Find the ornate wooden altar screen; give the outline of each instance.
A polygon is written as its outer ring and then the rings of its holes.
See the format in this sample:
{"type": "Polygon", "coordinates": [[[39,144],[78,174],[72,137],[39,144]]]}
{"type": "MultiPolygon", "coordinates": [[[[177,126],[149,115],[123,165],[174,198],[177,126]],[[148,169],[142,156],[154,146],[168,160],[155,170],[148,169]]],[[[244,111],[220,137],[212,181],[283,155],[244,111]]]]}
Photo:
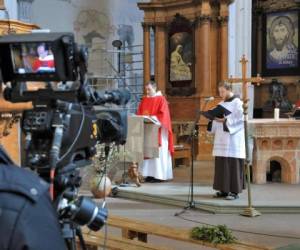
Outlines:
{"type": "MultiPolygon", "coordinates": [[[[20,154],[21,150],[20,143],[21,139],[20,132],[20,127],[19,120],[21,116],[21,113],[23,110],[31,108],[31,103],[23,103],[13,104],[4,100],[2,92],[2,85],[0,88],[0,143],[6,150],[14,161],[19,164],[20,162],[20,154]]],[[[4,35],[8,33],[26,33],[30,32],[30,30],[39,28],[35,25],[29,24],[13,20],[8,21],[6,20],[0,20],[0,34],[4,35]]],[[[1,6],[1,0],[0,2],[0,8],[1,6]]]]}
{"type": "MultiPolygon", "coordinates": [[[[217,96],[217,83],[221,80],[228,78],[228,6],[234,0],[153,0],[146,3],[138,3],[138,7],[144,11],[144,20],[143,24],[144,34],[144,83],[150,80],[151,65],[150,64],[150,29],[153,28],[155,32],[155,63],[154,67],[155,77],[159,89],[166,94],[170,105],[172,120],[181,123],[194,121],[198,109],[204,105],[204,97],[217,96]]],[[[200,120],[200,134],[197,159],[210,159],[212,146],[209,140],[205,140],[206,132],[206,121],[200,120]]],[[[218,97],[213,103],[209,103],[208,107],[218,102],[218,97]]]]}

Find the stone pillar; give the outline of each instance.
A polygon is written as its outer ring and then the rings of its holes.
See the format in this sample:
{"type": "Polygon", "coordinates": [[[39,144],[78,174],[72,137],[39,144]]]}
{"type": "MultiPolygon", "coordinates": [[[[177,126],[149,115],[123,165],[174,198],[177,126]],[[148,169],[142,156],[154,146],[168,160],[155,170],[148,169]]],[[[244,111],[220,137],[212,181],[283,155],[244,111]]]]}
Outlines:
{"type": "Polygon", "coordinates": [[[155,30],[155,80],[158,86],[158,90],[162,91],[162,93],[165,93],[166,85],[166,78],[167,80],[166,69],[166,36],[165,23],[156,23],[155,30]]]}
{"type": "Polygon", "coordinates": [[[151,64],[150,47],[150,28],[151,26],[149,24],[143,23],[143,61],[144,79],[144,85],[150,80],[150,76],[151,72],[150,73],[151,68],[151,64]]]}
{"type": "Polygon", "coordinates": [[[34,0],[18,0],[18,19],[23,22],[31,23],[32,19],[32,4],[34,0]]]}
{"type": "Polygon", "coordinates": [[[228,16],[219,16],[218,21],[219,19],[220,27],[220,79],[221,81],[227,79],[228,79],[228,18],[229,20],[228,16]]]}

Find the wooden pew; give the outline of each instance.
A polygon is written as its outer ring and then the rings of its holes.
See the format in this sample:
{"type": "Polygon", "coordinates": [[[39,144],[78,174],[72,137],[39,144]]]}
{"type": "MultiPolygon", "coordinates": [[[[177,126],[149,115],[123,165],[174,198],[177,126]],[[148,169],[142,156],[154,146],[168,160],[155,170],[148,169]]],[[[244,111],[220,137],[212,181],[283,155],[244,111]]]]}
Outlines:
{"type": "Polygon", "coordinates": [[[143,238],[147,241],[147,235],[154,235],[166,238],[202,245],[219,249],[230,250],[246,250],[254,249],[269,250],[270,248],[239,242],[234,244],[223,244],[215,245],[211,243],[192,239],[190,236],[190,230],[186,229],[181,229],[168,226],[161,225],[148,222],[126,218],[120,216],[110,215],[107,223],[110,226],[120,228],[122,229],[122,236],[126,238],[130,238],[131,239],[138,236],[140,233],[140,237],[143,238]]]}
{"type": "MultiPolygon", "coordinates": [[[[170,248],[157,246],[150,244],[138,241],[123,238],[114,236],[112,235],[108,235],[107,239],[105,244],[107,249],[118,250],[170,250],[170,248]]],[[[105,239],[104,238],[104,234],[102,231],[98,232],[95,232],[91,231],[87,228],[83,228],[82,232],[84,237],[85,242],[88,247],[89,250],[96,250],[100,247],[103,247],[105,239]]]]}
{"type": "MultiPolygon", "coordinates": [[[[143,247],[148,246],[147,239],[147,235],[153,235],[174,240],[176,240],[205,246],[223,250],[270,250],[271,248],[241,242],[237,242],[233,244],[221,244],[215,245],[211,243],[199,240],[195,240],[190,237],[190,230],[186,229],[181,229],[163,225],[161,225],[143,221],[121,217],[121,216],[110,215],[107,222],[108,226],[122,229],[122,238],[114,237],[109,235],[109,241],[111,245],[114,242],[119,242],[120,246],[124,246],[126,248],[119,248],[128,250],[133,249],[138,249],[134,247],[143,247]],[[136,246],[137,241],[132,240],[137,237],[143,245],[136,246]],[[121,245],[123,243],[126,245],[121,245]]],[[[96,232],[90,232],[88,235],[86,227],[84,230],[84,236],[87,242],[93,243],[93,241],[98,242],[102,242],[99,237],[103,237],[102,233],[96,232]],[[97,240],[93,239],[95,236],[97,240]]],[[[150,249],[163,249],[153,246],[149,245],[150,249]]],[[[110,246],[114,247],[113,245],[110,246]]]]}

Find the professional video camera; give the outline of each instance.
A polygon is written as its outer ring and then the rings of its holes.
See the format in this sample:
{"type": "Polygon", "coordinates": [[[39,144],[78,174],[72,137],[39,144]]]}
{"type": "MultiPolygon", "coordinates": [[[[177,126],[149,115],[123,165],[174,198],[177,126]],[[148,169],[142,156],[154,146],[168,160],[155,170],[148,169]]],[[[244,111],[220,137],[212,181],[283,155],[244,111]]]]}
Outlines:
{"type": "Polygon", "coordinates": [[[100,92],[91,88],[86,78],[87,66],[87,53],[85,49],[77,46],[72,33],[35,33],[37,34],[8,35],[0,38],[0,62],[3,81],[7,86],[4,91],[4,98],[12,103],[32,101],[33,109],[23,112],[22,129],[25,135],[25,149],[26,155],[25,166],[35,170],[43,178],[50,182],[51,190],[51,195],[56,203],[64,234],[70,249],[73,249],[74,235],[75,230],[78,234],[78,225],[88,225],[93,231],[101,228],[107,217],[107,211],[105,207],[98,208],[94,202],[85,197],[78,197],[78,189],[81,183],[81,178],[79,174],[79,168],[90,163],[90,159],[96,152],[95,143],[107,143],[124,144],[126,140],[127,128],[127,113],[123,110],[104,109],[96,113],[92,105],[103,105],[107,103],[113,103],[119,105],[124,105],[130,100],[130,93],[126,90],[120,90],[100,92]]]}

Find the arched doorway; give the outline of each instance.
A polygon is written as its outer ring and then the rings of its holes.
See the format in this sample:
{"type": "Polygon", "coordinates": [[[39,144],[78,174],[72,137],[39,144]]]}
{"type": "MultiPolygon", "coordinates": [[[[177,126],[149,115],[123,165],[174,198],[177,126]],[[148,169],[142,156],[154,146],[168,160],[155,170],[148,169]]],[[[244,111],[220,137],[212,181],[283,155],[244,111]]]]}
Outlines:
{"type": "Polygon", "coordinates": [[[270,160],[270,164],[268,170],[266,172],[266,178],[267,182],[281,182],[282,178],[281,179],[282,168],[280,162],[275,160],[270,160]]]}

